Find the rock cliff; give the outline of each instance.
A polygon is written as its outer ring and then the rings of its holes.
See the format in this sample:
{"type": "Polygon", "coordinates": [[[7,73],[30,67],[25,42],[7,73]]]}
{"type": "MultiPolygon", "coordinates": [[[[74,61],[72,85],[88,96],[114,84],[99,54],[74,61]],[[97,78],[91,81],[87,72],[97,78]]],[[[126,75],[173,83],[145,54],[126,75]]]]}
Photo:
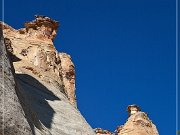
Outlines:
{"type": "Polygon", "coordinates": [[[30,126],[28,123],[28,120],[27,120],[20,102],[17,94],[18,90],[18,88],[17,88],[14,76],[14,69],[11,62],[10,61],[8,55],[6,51],[6,48],[4,44],[4,41],[2,33],[2,25],[0,25],[0,109],[0,135],[30,135],[32,134],[30,126]]]}
{"type": "MultiPolygon", "coordinates": [[[[5,103],[5,109],[8,113],[3,114],[7,120],[4,128],[7,135],[47,135],[94,135],[94,132],[78,110],[76,105],[75,86],[75,68],[70,56],[65,53],[59,53],[56,49],[53,43],[59,24],[58,22],[49,18],[49,17],[36,15],[34,21],[26,22],[25,27],[18,30],[15,29],[2,22],[1,26],[3,30],[3,37],[1,34],[1,52],[6,52],[7,51],[8,55],[4,54],[3,56],[5,64],[5,71],[0,72],[7,76],[5,79],[5,89],[1,89],[1,98],[4,94],[7,101],[5,103]],[[8,127],[13,127],[12,134],[8,127]],[[13,65],[9,66],[11,62],[13,65]],[[19,131],[23,129],[23,132],[19,131]]],[[[1,123],[3,122],[1,117],[1,123]]]]}
{"type": "Polygon", "coordinates": [[[156,127],[148,117],[146,113],[142,112],[138,106],[134,105],[127,106],[129,115],[128,119],[124,125],[120,126],[113,132],[99,128],[93,130],[86,121],[78,110],[77,107],[75,91],[75,68],[70,56],[65,53],[59,53],[54,46],[53,41],[58,30],[59,22],[51,19],[49,17],[36,15],[34,20],[24,24],[25,27],[17,30],[2,22],[0,24],[0,67],[0,107],[2,108],[0,111],[0,135],[96,135],[159,135],[156,127]]]}

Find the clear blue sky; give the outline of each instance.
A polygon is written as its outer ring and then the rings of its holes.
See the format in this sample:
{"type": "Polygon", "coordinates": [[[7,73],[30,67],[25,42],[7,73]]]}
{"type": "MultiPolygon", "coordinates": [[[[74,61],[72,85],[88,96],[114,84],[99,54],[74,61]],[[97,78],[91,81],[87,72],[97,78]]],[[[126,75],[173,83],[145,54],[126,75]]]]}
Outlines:
{"type": "Polygon", "coordinates": [[[93,128],[100,127],[114,131],[117,125],[121,125],[126,121],[127,117],[126,106],[135,103],[141,107],[143,111],[148,112],[150,117],[157,126],[160,135],[175,135],[175,0],[87,0],[5,0],[5,22],[14,27],[19,28],[23,27],[23,22],[33,20],[35,14],[39,14],[46,15],[60,22],[61,24],[55,43],[56,48],[61,52],[65,52],[71,55],[76,67],[76,91],[78,103],[78,107],[86,119],[93,128]]]}

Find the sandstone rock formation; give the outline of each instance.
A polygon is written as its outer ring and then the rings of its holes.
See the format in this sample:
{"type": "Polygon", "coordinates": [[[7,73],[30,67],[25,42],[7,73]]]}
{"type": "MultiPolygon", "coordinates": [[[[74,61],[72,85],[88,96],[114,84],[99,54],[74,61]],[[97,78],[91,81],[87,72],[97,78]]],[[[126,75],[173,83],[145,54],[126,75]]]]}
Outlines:
{"type": "MultiPolygon", "coordinates": [[[[23,123],[28,135],[28,134],[39,135],[94,135],[94,131],[92,129],[76,108],[75,83],[75,71],[74,66],[69,55],[65,53],[59,53],[55,48],[53,43],[59,24],[57,21],[53,20],[48,17],[44,16],[35,16],[35,20],[25,23],[25,28],[17,30],[11,27],[4,23],[1,23],[3,30],[4,42],[6,46],[9,56],[10,60],[13,62],[13,66],[15,70],[15,79],[10,76],[11,79],[16,81],[16,84],[12,83],[18,88],[17,94],[17,100],[16,98],[13,100],[22,105],[19,105],[19,111],[22,111],[18,117],[25,121],[20,124],[20,127],[23,123]],[[24,111],[24,116],[22,115],[24,111]]],[[[16,93],[15,92],[10,95],[16,97],[16,93]]],[[[12,125],[16,125],[16,123],[12,123],[12,125]]],[[[21,135],[20,133],[15,135],[21,135]]]]}
{"type": "Polygon", "coordinates": [[[158,135],[158,131],[157,131],[156,127],[148,117],[146,113],[140,111],[142,110],[137,106],[135,105],[132,105],[128,106],[129,117],[127,121],[122,128],[118,134],[119,135],[158,135]]]}
{"type": "Polygon", "coordinates": [[[59,24],[58,22],[49,18],[50,17],[36,15],[35,20],[25,23],[25,27],[18,30],[14,29],[1,21],[0,38],[0,103],[1,110],[0,111],[0,135],[96,135],[159,135],[156,127],[148,117],[146,113],[142,112],[140,108],[136,105],[130,105],[127,109],[129,116],[127,121],[123,126],[118,126],[114,133],[100,128],[92,129],[77,109],[75,90],[75,68],[70,56],[65,53],[59,53],[56,49],[53,43],[59,24]]]}
{"type": "Polygon", "coordinates": [[[72,104],[76,106],[76,102],[75,89],[75,73],[74,64],[72,63],[70,55],[68,55],[65,53],[59,53],[60,58],[61,62],[62,72],[62,78],[64,83],[65,89],[65,91],[70,102],[72,104]]]}
{"type": "Polygon", "coordinates": [[[115,133],[108,132],[103,132],[108,130],[103,130],[100,128],[95,129],[95,133],[98,135],[159,135],[155,125],[152,122],[148,117],[147,114],[141,111],[140,107],[136,106],[138,105],[132,104],[134,105],[129,105],[127,108],[128,113],[129,117],[127,121],[124,125],[118,126],[114,132],[115,133]]]}
{"type": "Polygon", "coordinates": [[[11,53],[11,59],[15,59],[15,57],[21,60],[17,61],[13,60],[16,71],[17,72],[21,70],[28,70],[37,75],[39,78],[46,79],[47,83],[51,79],[53,78],[54,82],[54,86],[59,87],[65,87],[63,90],[66,95],[70,101],[73,105],[76,105],[75,92],[75,73],[74,66],[69,55],[65,53],[58,53],[53,44],[53,40],[56,34],[59,23],[58,22],[53,20],[48,17],[42,16],[36,16],[36,19],[31,22],[29,22],[25,23],[26,28],[22,28],[18,30],[16,30],[9,26],[4,24],[4,29],[3,33],[5,38],[5,43],[9,52],[11,53]]]}

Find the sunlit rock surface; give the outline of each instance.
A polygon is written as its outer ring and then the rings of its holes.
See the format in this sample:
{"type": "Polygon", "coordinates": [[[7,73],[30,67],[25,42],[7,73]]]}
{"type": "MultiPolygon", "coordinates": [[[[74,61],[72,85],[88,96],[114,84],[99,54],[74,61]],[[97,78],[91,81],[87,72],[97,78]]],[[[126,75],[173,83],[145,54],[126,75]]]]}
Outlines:
{"type": "Polygon", "coordinates": [[[59,22],[49,18],[50,17],[36,15],[34,20],[25,23],[25,28],[17,30],[6,24],[1,22],[2,30],[1,28],[0,61],[0,84],[1,82],[0,91],[0,105],[2,109],[0,111],[0,135],[75,135],[152,135],[159,135],[156,127],[149,118],[147,114],[141,111],[140,107],[136,105],[131,105],[127,107],[128,114],[128,118],[125,124],[117,127],[117,129],[113,132],[99,128],[93,130],[86,121],[78,110],[77,107],[75,91],[75,67],[70,56],[65,53],[59,53],[54,46],[53,41],[57,33],[59,22]],[[3,35],[1,34],[3,29],[3,35]]]}
{"type": "Polygon", "coordinates": [[[26,115],[27,122],[27,126],[32,127],[29,129],[32,134],[39,135],[94,135],[94,132],[78,110],[76,105],[75,86],[75,72],[74,65],[69,55],[65,53],[61,53],[57,52],[53,43],[59,24],[57,21],[53,20],[48,17],[44,16],[39,16],[37,15],[33,21],[27,22],[25,23],[25,27],[18,30],[16,30],[6,24],[2,23],[3,27],[4,42],[8,51],[9,57],[13,64],[15,71],[15,76],[16,86],[19,90],[19,94],[18,97],[22,105],[23,110],[26,115]]]}
{"type": "Polygon", "coordinates": [[[140,107],[134,104],[132,105],[130,105],[127,107],[128,115],[129,116],[125,124],[117,127],[115,131],[113,132],[107,131],[109,130],[104,130],[100,128],[96,128],[95,131],[96,134],[99,135],[159,135],[156,127],[149,118],[147,114],[146,113],[141,111],[140,107]]]}

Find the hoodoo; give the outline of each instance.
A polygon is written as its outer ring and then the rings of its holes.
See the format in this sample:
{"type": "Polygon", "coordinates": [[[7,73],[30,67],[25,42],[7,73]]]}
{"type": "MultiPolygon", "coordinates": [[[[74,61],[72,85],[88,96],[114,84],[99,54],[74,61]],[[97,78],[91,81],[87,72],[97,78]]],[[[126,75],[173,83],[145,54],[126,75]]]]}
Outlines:
{"type": "Polygon", "coordinates": [[[99,135],[159,135],[155,125],[154,125],[150,119],[149,119],[147,114],[141,111],[140,107],[134,104],[133,105],[129,105],[127,108],[128,114],[129,116],[125,124],[117,127],[115,131],[113,132],[107,131],[109,130],[104,130],[100,128],[96,128],[95,131],[96,134],[99,135]]]}

